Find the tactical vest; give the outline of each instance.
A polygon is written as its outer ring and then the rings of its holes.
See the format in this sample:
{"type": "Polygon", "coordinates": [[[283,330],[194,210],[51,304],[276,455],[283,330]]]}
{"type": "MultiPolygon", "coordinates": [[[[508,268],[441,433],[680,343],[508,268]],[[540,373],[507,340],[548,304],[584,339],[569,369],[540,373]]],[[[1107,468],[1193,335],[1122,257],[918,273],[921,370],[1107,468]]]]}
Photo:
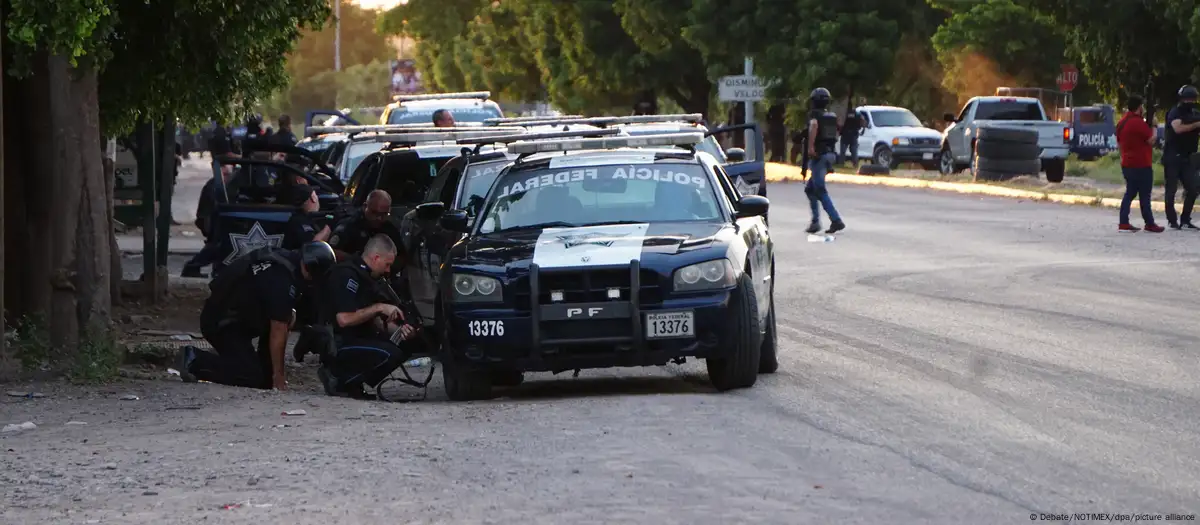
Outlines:
{"type": "Polygon", "coordinates": [[[816,111],[814,117],[817,122],[817,129],[814,147],[818,154],[832,153],[836,151],[836,146],[838,138],[838,122],[837,115],[830,111],[825,111],[818,113],[816,111]]]}
{"type": "Polygon", "coordinates": [[[249,285],[249,280],[253,275],[253,269],[254,265],[265,262],[269,262],[280,265],[294,275],[296,271],[296,266],[288,257],[289,251],[281,248],[271,247],[262,247],[234,260],[231,264],[225,267],[209,284],[210,292],[205,309],[214,308],[218,311],[229,312],[222,318],[229,319],[237,316],[240,309],[244,307],[236,297],[237,291],[249,285]]]}

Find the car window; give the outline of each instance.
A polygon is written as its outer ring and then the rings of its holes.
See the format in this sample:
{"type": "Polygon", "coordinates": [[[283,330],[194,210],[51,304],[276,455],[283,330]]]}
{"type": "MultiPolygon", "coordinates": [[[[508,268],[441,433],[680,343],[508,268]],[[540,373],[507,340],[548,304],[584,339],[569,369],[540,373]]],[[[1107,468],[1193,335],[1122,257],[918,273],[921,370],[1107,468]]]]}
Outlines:
{"type": "Polygon", "coordinates": [[[989,101],[981,102],[975,116],[975,120],[1045,120],[1040,104],[1036,101],[1002,100],[1004,101],[989,101]]]}
{"type": "Polygon", "coordinates": [[[719,163],[723,164],[729,162],[720,144],[714,136],[708,136],[696,146],[697,151],[702,151],[711,154],[719,163]]]}
{"type": "Polygon", "coordinates": [[[464,181],[458,201],[458,206],[466,209],[469,217],[473,217],[478,214],[484,203],[484,198],[499,174],[512,161],[506,158],[501,158],[495,160],[470,164],[467,168],[464,181]]]}
{"type": "Polygon", "coordinates": [[[352,142],[347,149],[346,153],[342,161],[344,166],[341,170],[343,177],[353,173],[359,164],[370,154],[381,150],[386,143],[370,141],[371,142],[352,142]]]}
{"type": "MultiPolygon", "coordinates": [[[[414,124],[427,124],[432,125],[432,113],[437,110],[433,108],[426,109],[422,108],[415,109],[402,107],[393,109],[389,114],[387,125],[414,124]]],[[[481,122],[489,118],[500,118],[504,116],[495,108],[487,106],[459,108],[446,108],[454,117],[456,123],[481,122]]]]}
{"type": "Polygon", "coordinates": [[[1104,111],[1099,109],[1092,110],[1078,110],[1077,120],[1079,124],[1097,124],[1104,123],[1108,121],[1107,117],[1104,111]]]}
{"type": "Polygon", "coordinates": [[[886,110],[875,110],[871,112],[872,114],[873,125],[877,127],[923,127],[923,125],[917,117],[910,111],[906,109],[888,109],[886,110]]]}
{"type": "Polygon", "coordinates": [[[720,166],[716,166],[717,177],[720,182],[723,192],[728,202],[727,210],[733,211],[733,206],[740,201],[741,195],[733,184],[729,175],[720,166]]]}
{"type": "Polygon", "coordinates": [[[358,166],[351,177],[346,189],[346,194],[352,196],[355,203],[359,204],[365,199],[365,195],[358,191],[360,187],[365,188],[371,188],[374,184],[374,169],[378,166],[379,160],[379,155],[371,155],[358,166]]]}
{"type": "Polygon", "coordinates": [[[562,222],[577,226],[614,222],[712,221],[721,219],[717,197],[711,185],[711,179],[702,165],[676,162],[659,162],[654,164],[601,166],[513,171],[506,172],[497,182],[490,193],[480,234],[547,223],[562,222]]]}
{"type": "Polygon", "coordinates": [[[386,155],[384,161],[377,188],[385,191],[391,196],[393,206],[409,206],[422,203],[441,166],[450,160],[449,158],[420,158],[408,152],[398,154],[386,155]]]}
{"type": "Polygon", "coordinates": [[[970,110],[974,106],[975,102],[968,102],[963,108],[960,113],[957,117],[957,120],[961,122],[961,121],[965,120],[970,110]]]}

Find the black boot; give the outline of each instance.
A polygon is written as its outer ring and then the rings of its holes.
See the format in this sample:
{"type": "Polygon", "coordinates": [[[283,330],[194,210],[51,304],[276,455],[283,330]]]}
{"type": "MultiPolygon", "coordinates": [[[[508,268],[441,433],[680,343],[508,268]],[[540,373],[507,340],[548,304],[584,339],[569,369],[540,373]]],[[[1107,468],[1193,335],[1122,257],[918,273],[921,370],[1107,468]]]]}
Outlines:
{"type": "Polygon", "coordinates": [[[832,221],[830,228],[825,232],[828,234],[832,234],[845,229],[845,223],[840,220],[832,221]]]}
{"type": "Polygon", "coordinates": [[[815,220],[810,223],[810,226],[805,231],[810,234],[814,234],[818,233],[821,229],[821,225],[819,220],[815,220]]]}

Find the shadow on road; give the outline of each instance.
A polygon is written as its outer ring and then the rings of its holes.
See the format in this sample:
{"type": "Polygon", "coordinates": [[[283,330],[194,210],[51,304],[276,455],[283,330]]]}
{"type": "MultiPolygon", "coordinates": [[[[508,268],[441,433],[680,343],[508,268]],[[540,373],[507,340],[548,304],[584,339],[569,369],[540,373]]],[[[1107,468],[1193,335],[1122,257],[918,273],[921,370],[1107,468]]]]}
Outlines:
{"type": "Polygon", "coordinates": [[[514,400],[530,400],[635,395],[667,395],[715,393],[715,391],[707,382],[707,377],[702,381],[693,381],[688,377],[617,377],[573,378],[566,374],[562,376],[529,382],[518,387],[505,389],[497,389],[498,398],[506,398],[514,400]]]}

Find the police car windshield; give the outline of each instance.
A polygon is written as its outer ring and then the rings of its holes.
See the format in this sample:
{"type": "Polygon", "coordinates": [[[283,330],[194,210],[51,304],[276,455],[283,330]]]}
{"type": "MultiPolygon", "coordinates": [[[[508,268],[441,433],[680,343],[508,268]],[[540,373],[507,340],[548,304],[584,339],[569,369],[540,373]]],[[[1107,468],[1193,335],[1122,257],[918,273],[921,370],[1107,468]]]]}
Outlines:
{"type": "MultiPolygon", "coordinates": [[[[402,108],[394,109],[389,115],[388,120],[389,125],[419,124],[432,125],[432,114],[438,108],[420,109],[402,108]]],[[[481,122],[490,118],[502,118],[503,116],[497,109],[487,106],[479,107],[455,108],[446,108],[453,116],[456,123],[470,123],[481,122]]]]}
{"type": "Polygon", "coordinates": [[[719,220],[721,216],[709,176],[701,165],[675,162],[659,162],[616,165],[551,168],[507,173],[493,187],[479,232],[483,234],[523,228],[549,223],[565,223],[577,226],[619,222],[708,221],[719,220]]]}
{"type": "Polygon", "coordinates": [[[1044,115],[1037,101],[1003,100],[1001,101],[981,101],[975,115],[975,120],[1032,120],[1036,121],[1045,120],[1044,115]]]}
{"type": "Polygon", "coordinates": [[[892,110],[879,110],[871,112],[871,117],[876,127],[923,127],[923,125],[917,117],[911,112],[905,109],[896,109],[892,110]]]}

